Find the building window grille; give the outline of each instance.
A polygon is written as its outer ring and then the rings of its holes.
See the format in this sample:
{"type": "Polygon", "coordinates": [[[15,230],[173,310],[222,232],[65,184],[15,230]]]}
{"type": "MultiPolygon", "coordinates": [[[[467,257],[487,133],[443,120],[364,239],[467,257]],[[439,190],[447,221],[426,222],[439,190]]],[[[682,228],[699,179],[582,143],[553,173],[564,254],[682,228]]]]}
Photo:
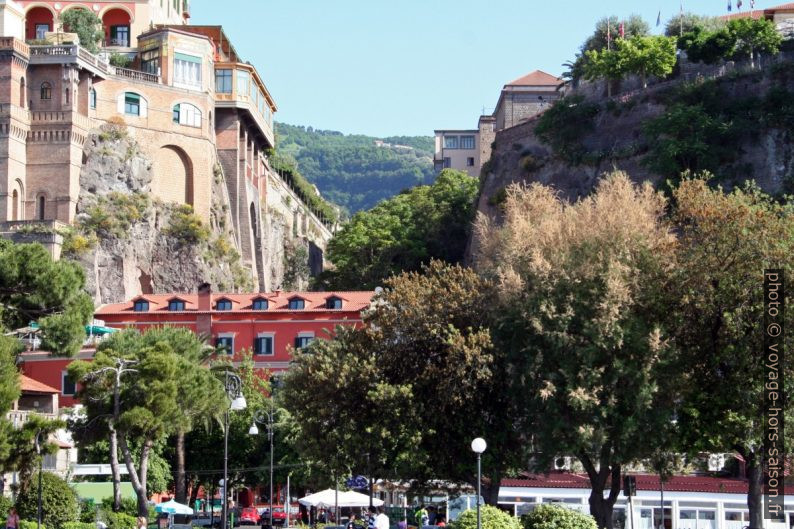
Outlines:
{"type": "Polygon", "coordinates": [[[174,83],[197,87],[201,87],[201,73],[202,65],[201,58],[176,52],[174,59],[174,83]]]}
{"type": "Polygon", "coordinates": [[[231,94],[233,86],[233,77],[232,70],[228,69],[218,69],[215,73],[215,91],[218,93],[226,93],[231,94]]]}
{"type": "Polygon", "coordinates": [[[460,149],[475,149],[475,140],[474,136],[469,135],[467,136],[460,136],[460,149]]]}
{"type": "Polygon", "coordinates": [[[168,310],[171,311],[184,311],[185,309],[185,302],[182,300],[170,300],[169,303],[168,310]]]}
{"type": "Polygon", "coordinates": [[[148,312],[149,308],[149,304],[148,301],[144,300],[137,300],[139,301],[135,301],[133,308],[134,312],[148,312]]]}
{"type": "Polygon", "coordinates": [[[458,136],[445,136],[444,139],[444,148],[447,149],[458,149],[458,144],[459,146],[458,140],[459,140],[458,136]]]}
{"type": "Polygon", "coordinates": [[[267,310],[269,306],[268,300],[261,298],[254,300],[252,306],[253,310],[267,310]]]}
{"type": "Polygon", "coordinates": [[[148,50],[141,53],[141,70],[144,72],[155,75],[159,75],[160,53],[160,49],[157,48],[152,50],[148,50]]]}

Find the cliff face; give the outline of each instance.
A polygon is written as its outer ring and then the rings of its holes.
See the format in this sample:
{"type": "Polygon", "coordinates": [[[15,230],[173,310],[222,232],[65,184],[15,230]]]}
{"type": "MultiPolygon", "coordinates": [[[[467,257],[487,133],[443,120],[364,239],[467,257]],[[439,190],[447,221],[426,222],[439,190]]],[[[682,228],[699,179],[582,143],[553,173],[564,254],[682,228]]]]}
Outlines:
{"type": "Polygon", "coordinates": [[[513,183],[539,183],[555,187],[564,197],[573,200],[589,194],[600,176],[614,169],[624,170],[636,181],[649,181],[663,189],[668,179],[677,179],[681,168],[690,167],[695,171],[708,170],[715,175],[714,182],[728,189],[752,178],[765,191],[775,194],[791,191],[794,180],[794,109],[791,97],[794,87],[791,62],[783,62],[761,71],[737,73],[698,83],[667,82],[615,98],[569,95],[563,100],[568,108],[554,114],[538,116],[523,124],[497,132],[490,161],[483,167],[478,212],[498,219],[506,187],[513,183]]]}
{"type": "Polygon", "coordinates": [[[152,163],[140,154],[134,140],[126,135],[122,127],[110,125],[91,134],[84,149],[84,162],[81,174],[77,221],[72,231],[66,236],[65,256],[81,263],[86,271],[88,289],[98,303],[120,302],[140,294],[167,292],[190,292],[201,282],[210,281],[220,290],[250,289],[250,273],[240,263],[230,226],[229,205],[222,182],[218,176],[214,184],[210,226],[203,226],[187,207],[152,200],[148,192],[152,179],[152,163]]]}

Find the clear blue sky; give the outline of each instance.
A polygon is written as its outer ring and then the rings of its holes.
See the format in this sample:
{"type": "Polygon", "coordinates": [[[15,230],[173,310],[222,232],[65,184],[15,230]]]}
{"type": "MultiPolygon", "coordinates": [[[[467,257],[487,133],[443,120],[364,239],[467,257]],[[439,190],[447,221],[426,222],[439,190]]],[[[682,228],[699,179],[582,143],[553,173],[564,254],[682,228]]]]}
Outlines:
{"type": "MultiPolygon", "coordinates": [[[[281,0],[191,0],[192,23],[222,25],[240,55],[258,69],[279,107],[275,119],[288,123],[376,136],[403,135],[432,135],[435,128],[474,128],[483,107],[490,113],[503,84],[537,68],[559,76],[562,63],[572,58],[581,42],[592,32],[595,22],[602,16],[640,14],[654,29],[659,9],[663,23],[679,10],[679,0],[281,0]]],[[[728,0],[683,0],[684,10],[713,15],[726,14],[728,0]]],[[[784,0],[756,0],[756,9],[778,5],[784,0]]],[[[743,10],[749,9],[750,0],[744,0],[743,10]]]]}

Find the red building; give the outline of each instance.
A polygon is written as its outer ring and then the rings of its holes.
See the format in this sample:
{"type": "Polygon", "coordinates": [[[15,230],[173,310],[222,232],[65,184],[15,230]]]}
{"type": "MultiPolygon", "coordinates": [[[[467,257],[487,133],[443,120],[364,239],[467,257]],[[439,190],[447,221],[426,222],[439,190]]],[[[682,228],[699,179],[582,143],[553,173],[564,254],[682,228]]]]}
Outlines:
{"type": "MultiPolygon", "coordinates": [[[[239,294],[212,293],[208,285],[201,285],[198,294],[176,294],[142,295],[123,303],[104,305],[97,310],[95,317],[105,322],[106,326],[120,329],[131,328],[142,330],[155,326],[184,326],[208,338],[208,342],[225,349],[234,360],[239,360],[242,351],[251,350],[256,367],[276,372],[285,370],[289,365],[292,350],[305,346],[314,338],[329,338],[337,325],[361,325],[361,312],[368,307],[375,292],[368,291],[348,292],[283,292],[239,294]]],[[[31,351],[21,355],[23,373],[30,378],[61,390],[60,401],[62,407],[74,406],[75,385],[66,377],[66,368],[73,359],[54,357],[45,352],[31,351]]],[[[93,349],[83,349],[77,358],[90,359],[93,354],[93,349]]]]}

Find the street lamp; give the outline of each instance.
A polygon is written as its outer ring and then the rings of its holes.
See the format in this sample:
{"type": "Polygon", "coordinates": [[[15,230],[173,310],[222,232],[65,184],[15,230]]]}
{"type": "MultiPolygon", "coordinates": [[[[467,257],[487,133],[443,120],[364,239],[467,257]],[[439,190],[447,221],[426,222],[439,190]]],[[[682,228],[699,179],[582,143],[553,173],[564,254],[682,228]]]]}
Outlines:
{"type": "Polygon", "coordinates": [[[41,438],[44,433],[44,430],[38,430],[35,437],[35,446],[39,462],[38,489],[37,512],[37,529],[41,529],[42,515],[42,471],[43,467],[42,462],[42,440],[41,438]]]}
{"type": "Polygon", "coordinates": [[[270,411],[260,410],[254,413],[252,425],[249,429],[249,435],[259,435],[259,430],[256,423],[266,424],[270,446],[270,471],[269,494],[269,529],[273,528],[273,464],[274,460],[273,437],[274,410],[271,406],[270,411]]]}
{"type": "Polygon", "coordinates": [[[471,448],[477,455],[477,529],[481,529],[481,511],[480,507],[481,499],[481,455],[486,449],[487,445],[484,439],[478,437],[473,440],[471,444],[471,448]]]}
{"type": "Polygon", "coordinates": [[[227,370],[225,372],[225,387],[226,395],[230,402],[225,411],[224,422],[224,473],[222,489],[223,493],[222,506],[222,529],[227,529],[228,519],[228,444],[229,422],[229,412],[242,410],[246,408],[246,400],[242,393],[242,382],[239,376],[227,370]]]}

